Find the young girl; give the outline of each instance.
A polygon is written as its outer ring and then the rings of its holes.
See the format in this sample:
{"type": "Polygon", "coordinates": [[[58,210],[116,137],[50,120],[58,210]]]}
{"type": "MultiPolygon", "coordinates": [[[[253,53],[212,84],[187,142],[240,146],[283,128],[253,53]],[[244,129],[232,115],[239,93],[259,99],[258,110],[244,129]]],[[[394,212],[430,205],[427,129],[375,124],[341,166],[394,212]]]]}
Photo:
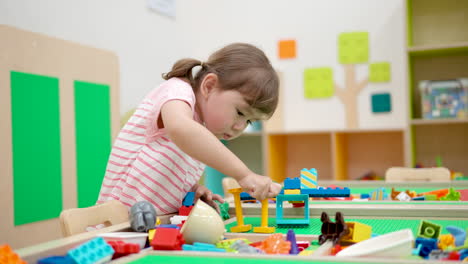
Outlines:
{"type": "Polygon", "coordinates": [[[249,44],[233,43],[213,53],[206,62],[193,59],[183,59],[176,62],[171,71],[163,76],[166,81],[149,93],[120,132],[114,144],[109,160],[99,196],[98,203],[113,199],[119,200],[130,208],[136,201],[147,200],[155,206],[159,213],[166,214],[178,211],[187,192],[192,191],[196,192],[195,200],[200,198],[219,210],[214,200],[224,201],[219,195],[213,194],[205,187],[197,184],[204,170],[205,163],[223,173],[236,179],[241,187],[258,200],[276,196],[281,189],[280,185],[272,182],[269,177],[259,175],[253,172],[227,148],[218,139],[230,140],[239,136],[249,123],[256,120],[266,120],[272,115],[277,105],[279,80],[267,57],[261,50],[249,44]],[[200,70],[193,76],[192,69],[198,66],[200,70]]]}

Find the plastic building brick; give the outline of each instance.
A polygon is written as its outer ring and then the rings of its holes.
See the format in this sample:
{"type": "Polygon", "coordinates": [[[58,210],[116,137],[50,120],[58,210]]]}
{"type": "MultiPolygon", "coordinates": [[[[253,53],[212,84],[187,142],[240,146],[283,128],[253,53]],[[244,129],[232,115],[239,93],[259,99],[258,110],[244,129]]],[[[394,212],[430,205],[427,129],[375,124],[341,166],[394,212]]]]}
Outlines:
{"type": "Polygon", "coordinates": [[[346,187],[342,188],[326,188],[320,187],[316,189],[301,189],[301,194],[306,194],[310,196],[308,197],[349,197],[350,195],[350,189],[346,187]]]}
{"type": "Polygon", "coordinates": [[[246,239],[239,238],[235,238],[233,239],[228,239],[222,240],[216,243],[215,246],[218,248],[222,248],[226,250],[228,252],[234,252],[238,250],[236,250],[231,248],[234,243],[239,240],[243,241],[245,245],[246,243],[249,244],[251,242],[246,239]]]}
{"type": "Polygon", "coordinates": [[[182,235],[178,229],[170,228],[158,228],[150,245],[152,246],[154,250],[181,250],[182,246],[185,242],[185,241],[182,235]]]}
{"type": "Polygon", "coordinates": [[[257,200],[251,196],[246,192],[241,192],[240,194],[240,198],[242,201],[246,201],[249,200],[247,201],[255,200],[253,201],[257,200]]]}
{"type": "Polygon", "coordinates": [[[436,190],[428,192],[418,194],[420,195],[418,196],[424,195],[422,196],[431,195],[436,195],[437,199],[441,199],[439,198],[442,197],[448,194],[449,193],[449,189],[439,189],[441,190],[436,190]]]}
{"type": "Polygon", "coordinates": [[[300,175],[300,185],[302,189],[313,188],[317,188],[317,184],[318,176],[317,170],[315,168],[307,169],[305,168],[301,170],[300,175]]]}
{"type": "Polygon", "coordinates": [[[461,192],[456,191],[451,187],[446,195],[441,197],[440,198],[441,201],[460,201],[461,194],[459,193],[461,192]]]}
{"type": "Polygon", "coordinates": [[[182,216],[187,216],[189,215],[191,210],[192,210],[193,206],[181,206],[179,209],[179,215],[182,216]]]}
{"type": "MultiPolygon", "coordinates": [[[[171,217],[170,216],[170,221],[171,225],[178,225],[187,220],[188,216],[184,215],[175,215],[171,217]]],[[[160,225],[159,227],[161,227],[160,225]]]]}
{"type": "Polygon", "coordinates": [[[186,244],[185,243],[182,247],[183,250],[188,251],[196,251],[215,252],[226,252],[226,250],[224,249],[218,248],[214,246],[216,245],[211,244],[196,242],[192,245],[186,244]]]}
{"type": "Polygon", "coordinates": [[[130,210],[130,223],[131,227],[134,231],[141,232],[146,232],[150,229],[154,228],[156,223],[157,215],[156,211],[153,205],[146,201],[139,201],[132,206],[130,210]]]}
{"type": "MultiPolygon", "coordinates": [[[[44,258],[38,260],[37,264],[75,264],[75,263],[71,257],[67,255],[63,256],[52,256],[44,258]]],[[[0,261],[0,263],[1,263],[3,264],[4,263],[0,261]]]]}
{"type": "Polygon", "coordinates": [[[434,249],[436,250],[433,250],[429,253],[428,258],[430,260],[440,260],[448,258],[449,254],[449,252],[445,252],[439,249],[434,249]]]}
{"type": "Polygon", "coordinates": [[[102,237],[98,237],[76,247],[68,251],[68,255],[78,264],[89,264],[99,262],[105,262],[110,261],[114,253],[114,251],[110,245],[106,243],[102,237]]]}
{"type": "Polygon", "coordinates": [[[126,243],[122,241],[108,241],[107,243],[113,248],[115,252],[113,256],[113,260],[114,259],[131,254],[137,253],[140,252],[140,248],[139,244],[133,243],[126,243]]]}
{"type": "Polygon", "coordinates": [[[308,204],[309,200],[309,196],[306,194],[300,194],[298,195],[278,195],[276,199],[276,221],[277,225],[309,225],[310,221],[309,220],[309,208],[308,204]],[[283,202],[286,201],[303,201],[305,205],[304,206],[304,218],[302,219],[293,219],[283,218],[283,202]]]}
{"type": "Polygon", "coordinates": [[[284,194],[301,194],[301,189],[285,189],[284,192],[284,194]]]}
{"type": "Polygon", "coordinates": [[[244,240],[237,240],[231,245],[230,250],[238,253],[255,254],[264,253],[263,251],[259,249],[249,245],[248,246],[244,240]]]}
{"type": "Polygon", "coordinates": [[[217,201],[215,201],[219,204],[220,212],[221,216],[224,221],[230,219],[229,210],[229,204],[230,203],[226,202],[222,204],[217,201]]]}
{"type": "Polygon", "coordinates": [[[195,192],[187,192],[187,193],[183,200],[182,204],[185,206],[190,206],[194,205],[195,192]]]}
{"type": "Polygon", "coordinates": [[[299,177],[296,177],[292,178],[285,178],[284,183],[284,188],[285,190],[290,189],[301,189],[301,184],[300,179],[299,177]]]}
{"type": "Polygon", "coordinates": [[[310,242],[308,241],[298,241],[296,242],[299,250],[301,252],[308,248],[310,246],[310,242]]]}
{"type": "Polygon", "coordinates": [[[412,198],[406,193],[404,192],[400,192],[396,197],[397,200],[402,201],[411,201],[412,198]]]}
{"type": "Polygon", "coordinates": [[[416,249],[420,244],[421,246],[419,253],[419,256],[426,258],[429,256],[430,252],[431,252],[435,249],[437,249],[437,239],[431,238],[427,238],[418,237],[415,241],[415,245],[416,249]]]}
{"type": "Polygon", "coordinates": [[[439,236],[441,231],[441,226],[437,224],[422,220],[419,226],[418,230],[417,237],[427,238],[431,238],[438,239],[439,236]]]}
{"type": "Polygon", "coordinates": [[[283,240],[283,235],[278,233],[277,234],[273,234],[263,241],[261,243],[257,248],[258,248],[264,251],[265,253],[270,254],[289,254],[290,248],[290,242],[288,241],[283,240]]]}
{"type": "Polygon", "coordinates": [[[387,194],[385,188],[381,187],[383,188],[378,188],[371,192],[370,195],[370,200],[385,200],[387,198],[387,194]]]}
{"type": "Polygon", "coordinates": [[[240,188],[236,188],[234,189],[229,189],[228,191],[232,194],[233,194],[235,205],[235,209],[237,221],[237,226],[234,226],[230,228],[231,233],[232,232],[245,232],[250,231],[252,227],[249,223],[249,225],[245,225],[242,211],[242,207],[241,203],[240,194],[243,190],[240,188]]]}
{"type": "Polygon", "coordinates": [[[296,236],[294,232],[295,231],[291,229],[287,231],[286,240],[290,242],[290,249],[289,254],[297,255],[300,251],[297,244],[296,240],[296,236]]]}
{"type": "Polygon", "coordinates": [[[275,231],[275,227],[269,227],[268,224],[268,199],[265,199],[261,201],[262,208],[261,206],[261,226],[259,227],[254,227],[253,232],[258,233],[274,233],[275,231]]]}
{"type": "Polygon", "coordinates": [[[357,243],[371,238],[372,232],[372,227],[368,225],[357,222],[346,222],[349,232],[348,234],[343,236],[341,240],[341,241],[346,242],[357,243]]]}
{"type": "Polygon", "coordinates": [[[449,248],[454,248],[455,246],[455,237],[450,234],[444,234],[439,236],[439,240],[438,247],[443,250],[445,250],[449,248]]]}
{"type": "Polygon", "coordinates": [[[465,241],[467,236],[466,231],[458,227],[454,226],[447,226],[446,229],[455,239],[455,245],[456,247],[460,247],[464,245],[465,241]]]}
{"type": "Polygon", "coordinates": [[[335,223],[331,222],[327,213],[322,211],[321,218],[322,225],[321,230],[321,235],[319,235],[319,243],[320,245],[324,244],[327,240],[331,240],[333,244],[339,243],[342,237],[348,234],[349,231],[347,226],[341,213],[342,212],[336,212],[335,219],[335,223]]]}
{"type": "Polygon", "coordinates": [[[19,257],[18,254],[16,254],[8,244],[2,244],[4,245],[0,245],[0,263],[3,264],[27,264],[27,262],[26,262],[19,257]]]}

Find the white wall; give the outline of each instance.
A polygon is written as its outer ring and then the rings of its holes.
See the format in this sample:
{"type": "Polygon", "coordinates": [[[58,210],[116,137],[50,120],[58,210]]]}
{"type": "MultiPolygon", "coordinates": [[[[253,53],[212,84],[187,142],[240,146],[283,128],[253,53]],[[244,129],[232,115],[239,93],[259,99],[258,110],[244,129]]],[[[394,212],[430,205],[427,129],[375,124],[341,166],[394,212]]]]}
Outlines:
{"type": "MultiPolygon", "coordinates": [[[[258,45],[267,53],[275,67],[284,72],[286,130],[302,130],[308,127],[318,129],[335,129],[344,128],[343,106],[336,97],[320,101],[303,99],[302,71],[307,67],[329,66],[333,68],[335,80],[338,84],[343,84],[343,71],[337,60],[337,37],[339,33],[350,31],[368,31],[370,35],[370,62],[390,61],[392,69],[392,82],[385,84],[370,84],[359,96],[360,127],[405,127],[407,110],[405,82],[404,0],[292,0],[177,0],[176,19],[168,18],[147,9],[145,0],[134,1],[126,0],[40,0],[1,0],[0,5],[0,23],[9,25],[113,51],[119,56],[121,71],[121,114],[133,108],[152,87],[161,81],[160,74],[169,70],[177,59],[188,56],[204,60],[214,50],[230,42],[243,41],[258,45]],[[388,91],[392,94],[393,113],[375,116],[370,113],[369,95],[372,91],[388,91]],[[278,60],[277,55],[277,40],[294,37],[298,42],[298,58],[293,60],[278,60]]],[[[361,65],[358,70],[361,77],[367,76],[367,65],[361,65]]]]}

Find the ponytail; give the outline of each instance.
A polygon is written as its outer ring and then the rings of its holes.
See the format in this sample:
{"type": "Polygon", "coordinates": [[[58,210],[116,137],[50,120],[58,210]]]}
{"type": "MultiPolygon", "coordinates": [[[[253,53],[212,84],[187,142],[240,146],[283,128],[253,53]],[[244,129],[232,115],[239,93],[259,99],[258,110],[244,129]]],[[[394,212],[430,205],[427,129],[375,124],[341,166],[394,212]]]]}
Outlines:
{"type": "Polygon", "coordinates": [[[196,66],[204,66],[202,61],[194,59],[189,58],[185,58],[178,61],[174,64],[170,72],[163,74],[162,73],[162,78],[165,80],[175,77],[188,79],[193,87],[194,87],[195,82],[194,78],[192,74],[192,68],[196,66]]]}

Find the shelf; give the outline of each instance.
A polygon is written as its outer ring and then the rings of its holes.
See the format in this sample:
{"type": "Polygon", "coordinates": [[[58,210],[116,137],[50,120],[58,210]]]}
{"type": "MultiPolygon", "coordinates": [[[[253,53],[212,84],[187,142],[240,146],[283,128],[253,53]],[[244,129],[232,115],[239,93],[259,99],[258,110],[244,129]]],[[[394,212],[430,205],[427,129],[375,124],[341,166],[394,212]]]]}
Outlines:
{"type": "Polygon", "coordinates": [[[468,32],[467,28],[468,22],[466,15],[468,11],[468,1],[460,0],[408,0],[408,19],[409,41],[411,46],[429,46],[438,45],[446,43],[463,43],[468,41],[468,32]]]}
{"type": "Polygon", "coordinates": [[[468,123],[468,118],[466,119],[415,119],[411,121],[411,124],[414,125],[437,125],[456,124],[461,124],[468,123]]]}
{"type": "Polygon", "coordinates": [[[438,158],[440,157],[443,166],[449,168],[450,170],[462,172],[464,175],[468,175],[468,121],[453,123],[450,126],[434,125],[434,123],[422,123],[412,127],[414,146],[415,162],[419,162],[426,167],[436,166],[438,158]]]}
{"type": "Polygon", "coordinates": [[[458,42],[460,43],[444,44],[428,45],[420,46],[416,46],[408,47],[407,50],[410,56],[423,56],[427,55],[428,56],[447,55],[457,53],[462,53],[467,52],[468,54],[468,42],[458,42]]]}

